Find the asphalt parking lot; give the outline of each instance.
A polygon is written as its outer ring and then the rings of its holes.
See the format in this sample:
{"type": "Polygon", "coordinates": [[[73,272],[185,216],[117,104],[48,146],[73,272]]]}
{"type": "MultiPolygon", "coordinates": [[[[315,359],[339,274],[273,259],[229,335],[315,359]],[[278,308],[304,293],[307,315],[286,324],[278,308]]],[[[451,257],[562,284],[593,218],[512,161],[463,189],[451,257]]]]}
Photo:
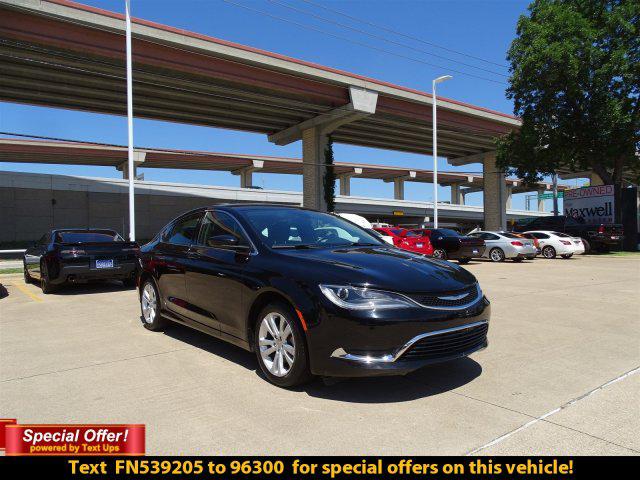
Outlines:
{"type": "Polygon", "coordinates": [[[123,289],[116,283],[74,287],[46,297],[35,285],[25,285],[21,275],[0,275],[0,418],[17,418],[22,423],[146,423],[148,454],[554,454],[640,454],[640,445],[640,333],[640,256],[584,256],[568,260],[537,260],[520,264],[473,262],[466,267],[476,275],[492,303],[493,315],[489,335],[489,348],[466,359],[425,368],[406,377],[347,380],[327,385],[320,379],[300,390],[288,391],[272,386],[258,375],[253,354],[177,325],[162,333],[151,333],[141,326],[136,291],[123,289]]]}

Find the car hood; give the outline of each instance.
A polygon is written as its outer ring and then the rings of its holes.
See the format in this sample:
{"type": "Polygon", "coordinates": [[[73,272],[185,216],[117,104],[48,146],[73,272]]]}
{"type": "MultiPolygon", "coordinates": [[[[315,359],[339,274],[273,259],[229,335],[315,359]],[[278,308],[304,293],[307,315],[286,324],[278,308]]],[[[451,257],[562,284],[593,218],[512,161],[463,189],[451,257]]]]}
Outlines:
{"type": "Polygon", "coordinates": [[[313,278],[320,283],[346,283],[356,285],[368,285],[374,288],[410,293],[417,292],[442,292],[462,289],[476,282],[475,276],[457,265],[446,261],[428,258],[424,256],[395,248],[377,247],[355,247],[300,250],[289,250],[277,252],[289,258],[296,271],[305,272],[305,279],[313,278]]]}

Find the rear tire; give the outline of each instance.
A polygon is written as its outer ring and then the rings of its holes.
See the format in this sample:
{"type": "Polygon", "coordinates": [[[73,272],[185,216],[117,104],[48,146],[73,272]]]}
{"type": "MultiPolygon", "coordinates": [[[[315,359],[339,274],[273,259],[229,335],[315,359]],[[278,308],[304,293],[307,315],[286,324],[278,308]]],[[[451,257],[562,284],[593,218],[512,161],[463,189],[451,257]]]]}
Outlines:
{"type": "Polygon", "coordinates": [[[51,284],[49,277],[48,267],[46,261],[41,261],[40,266],[40,270],[41,278],[40,283],[43,294],[50,294],[55,292],[59,286],[51,284]]]}
{"type": "Polygon", "coordinates": [[[166,325],[166,320],[160,315],[160,298],[159,293],[154,281],[150,277],[144,281],[144,282],[140,291],[140,297],[142,320],[143,326],[150,331],[161,331],[166,325]]]}
{"type": "Polygon", "coordinates": [[[542,254],[545,258],[550,259],[554,259],[556,256],[556,251],[554,247],[547,245],[549,246],[545,246],[542,250],[542,254]]]}
{"type": "Polygon", "coordinates": [[[432,256],[439,259],[446,260],[447,258],[447,252],[443,249],[434,249],[432,256]]]}
{"type": "Polygon", "coordinates": [[[505,259],[505,255],[502,249],[501,249],[497,247],[492,249],[491,250],[489,256],[490,259],[494,262],[503,262],[505,259]]]}
{"type": "Polygon", "coordinates": [[[267,305],[258,315],[253,331],[254,348],[259,367],[269,382],[277,386],[287,388],[298,386],[308,382],[312,377],[309,367],[307,348],[304,332],[297,318],[296,312],[287,304],[280,302],[275,302],[267,305]]]}
{"type": "Polygon", "coordinates": [[[26,263],[27,262],[23,262],[23,268],[24,280],[25,284],[30,284],[32,281],[32,279],[28,271],[28,269],[26,263]]]}

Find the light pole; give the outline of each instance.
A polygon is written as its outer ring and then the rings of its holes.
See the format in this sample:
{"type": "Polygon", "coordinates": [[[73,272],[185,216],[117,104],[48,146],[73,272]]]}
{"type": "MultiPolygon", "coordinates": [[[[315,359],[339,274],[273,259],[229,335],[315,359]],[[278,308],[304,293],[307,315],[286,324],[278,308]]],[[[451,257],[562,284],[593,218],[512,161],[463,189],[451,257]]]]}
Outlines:
{"type": "Polygon", "coordinates": [[[127,96],[127,112],[128,134],[128,169],[129,191],[129,241],[135,241],[135,213],[134,180],[135,175],[134,162],[133,125],[132,74],[131,34],[130,0],[125,0],[125,5],[126,13],[125,17],[126,23],[126,74],[127,96]]]}
{"type": "Polygon", "coordinates": [[[438,228],[438,199],[437,154],[437,117],[436,94],[436,86],[437,84],[453,78],[451,75],[444,75],[437,78],[432,81],[432,91],[433,111],[432,115],[433,147],[433,194],[434,228],[438,228]]]}

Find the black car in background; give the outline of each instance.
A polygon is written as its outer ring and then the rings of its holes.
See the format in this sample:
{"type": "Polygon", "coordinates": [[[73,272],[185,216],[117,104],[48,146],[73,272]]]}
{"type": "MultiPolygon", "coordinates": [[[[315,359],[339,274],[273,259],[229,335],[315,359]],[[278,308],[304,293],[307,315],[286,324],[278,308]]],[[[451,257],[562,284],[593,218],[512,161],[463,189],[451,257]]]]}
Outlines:
{"type": "Polygon", "coordinates": [[[79,283],[95,280],[117,279],[122,281],[127,288],[135,285],[137,262],[139,247],[136,243],[125,241],[116,231],[105,229],[56,229],[44,234],[37,243],[24,252],[24,275],[26,283],[38,279],[45,294],[51,293],[64,283],[79,283]]]}
{"type": "Polygon", "coordinates": [[[561,215],[556,216],[539,217],[526,222],[520,221],[515,223],[512,231],[519,232],[523,232],[537,230],[561,232],[571,236],[581,238],[585,247],[586,252],[592,249],[601,252],[606,252],[613,249],[620,249],[622,245],[624,231],[622,224],[586,224],[583,218],[577,218],[561,215]]]}
{"type": "Polygon", "coordinates": [[[433,247],[433,257],[443,259],[456,259],[462,264],[468,263],[473,258],[479,258],[483,256],[486,247],[484,240],[477,238],[462,235],[455,230],[442,228],[436,229],[416,229],[412,231],[424,236],[428,237],[433,247]]]}
{"type": "Polygon", "coordinates": [[[239,204],[197,209],[181,216],[166,226],[152,241],[141,248],[139,285],[143,326],[150,330],[160,330],[168,320],[186,325],[254,352],[261,370],[269,381],[279,386],[288,387],[303,383],[313,375],[332,376],[355,376],[405,374],[427,364],[465,356],[486,346],[490,307],[473,275],[456,265],[392,247],[360,227],[340,217],[301,208],[267,205],[239,204]]]}

